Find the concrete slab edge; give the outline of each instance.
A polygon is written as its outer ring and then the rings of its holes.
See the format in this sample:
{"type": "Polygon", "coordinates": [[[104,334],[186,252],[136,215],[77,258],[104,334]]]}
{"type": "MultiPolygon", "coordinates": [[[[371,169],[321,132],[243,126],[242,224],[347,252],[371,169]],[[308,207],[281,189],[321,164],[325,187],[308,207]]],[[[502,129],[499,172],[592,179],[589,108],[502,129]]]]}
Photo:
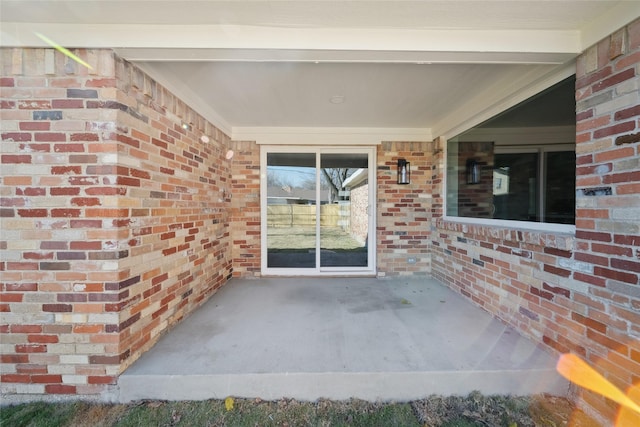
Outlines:
{"type": "Polygon", "coordinates": [[[369,401],[407,401],[420,399],[433,395],[466,395],[476,390],[486,394],[528,395],[542,393],[566,396],[569,390],[569,383],[557,374],[555,370],[540,369],[523,371],[486,371],[350,373],[308,373],[189,375],[122,375],[119,380],[119,401],[123,403],[146,399],[171,400],[196,400],[223,399],[229,396],[241,398],[260,398],[264,400],[276,400],[282,398],[293,398],[304,401],[313,401],[323,398],[335,400],[361,399],[369,401]]]}

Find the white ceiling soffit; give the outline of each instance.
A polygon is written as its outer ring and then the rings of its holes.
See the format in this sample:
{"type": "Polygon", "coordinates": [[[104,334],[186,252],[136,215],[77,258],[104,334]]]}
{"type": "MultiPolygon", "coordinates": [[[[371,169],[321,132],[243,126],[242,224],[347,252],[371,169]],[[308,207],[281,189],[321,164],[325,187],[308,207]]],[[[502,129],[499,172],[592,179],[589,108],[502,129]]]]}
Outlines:
{"type": "Polygon", "coordinates": [[[571,74],[573,58],[583,50],[640,15],[640,1],[330,1],[156,1],[152,0],[106,1],[0,1],[0,46],[47,46],[35,33],[40,32],[64,47],[115,48],[118,54],[138,65],[233,138],[269,141],[349,139],[355,143],[404,136],[404,140],[428,140],[434,135],[454,135],[571,74]],[[335,94],[343,98],[342,104],[329,101],[335,94]]]}
{"type": "Polygon", "coordinates": [[[522,28],[526,29],[579,27],[608,10],[619,1],[569,0],[532,0],[526,1],[482,0],[453,1],[449,0],[406,1],[402,0],[382,1],[350,1],[302,0],[288,1],[266,0],[230,0],[224,1],[204,0],[2,0],[6,5],[3,9],[4,21],[29,22],[91,23],[154,24],[172,25],[189,24],[217,24],[292,27],[374,28],[426,28],[430,27],[453,28],[478,28],[484,26],[502,29],[522,28]],[[514,7],[507,3],[520,3],[514,7]]]}
{"type": "Polygon", "coordinates": [[[0,5],[4,45],[41,45],[42,41],[32,34],[37,31],[67,47],[162,48],[290,49],[384,50],[451,52],[578,52],[587,47],[584,43],[594,42],[629,22],[639,11],[638,1],[585,0],[563,1],[450,1],[185,1],[131,0],[57,1],[3,0],[0,5]]]}

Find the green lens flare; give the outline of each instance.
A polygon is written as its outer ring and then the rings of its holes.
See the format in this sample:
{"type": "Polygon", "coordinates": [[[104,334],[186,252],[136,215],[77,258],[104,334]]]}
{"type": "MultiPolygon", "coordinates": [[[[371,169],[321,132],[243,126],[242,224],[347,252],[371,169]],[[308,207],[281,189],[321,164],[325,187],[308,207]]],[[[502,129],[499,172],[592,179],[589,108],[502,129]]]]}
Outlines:
{"type": "Polygon", "coordinates": [[[37,36],[46,43],[68,57],[72,59],[82,65],[92,70],[94,70],[92,66],[67,49],[61,46],[45,36],[35,31],[35,35],[37,36]]]}

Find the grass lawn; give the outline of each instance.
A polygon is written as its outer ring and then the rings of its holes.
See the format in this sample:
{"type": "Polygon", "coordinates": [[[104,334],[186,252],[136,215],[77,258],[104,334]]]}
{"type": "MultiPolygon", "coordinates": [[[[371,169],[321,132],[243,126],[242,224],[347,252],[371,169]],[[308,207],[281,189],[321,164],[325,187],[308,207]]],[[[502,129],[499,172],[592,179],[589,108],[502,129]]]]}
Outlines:
{"type": "MultiPolygon", "coordinates": [[[[267,232],[268,236],[268,250],[281,250],[302,249],[307,250],[315,248],[316,240],[315,227],[294,226],[292,227],[269,227],[267,232]]],[[[356,241],[347,233],[338,227],[322,227],[321,232],[321,245],[323,249],[340,250],[349,250],[360,249],[364,246],[356,241]]]]}
{"type": "Polygon", "coordinates": [[[227,408],[224,400],[190,401],[176,402],[146,401],[128,404],[105,404],[80,402],[62,403],[32,403],[1,407],[0,416],[0,426],[207,426],[404,426],[433,426],[456,427],[491,426],[523,427],[528,426],[555,426],[594,427],[598,425],[574,408],[566,399],[543,395],[528,397],[484,396],[478,393],[473,393],[466,397],[452,397],[433,396],[429,398],[406,403],[372,403],[358,400],[340,401],[321,400],[314,402],[301,402],[289,399],[274,401],[235,399],[232,408],[227,408]]]}

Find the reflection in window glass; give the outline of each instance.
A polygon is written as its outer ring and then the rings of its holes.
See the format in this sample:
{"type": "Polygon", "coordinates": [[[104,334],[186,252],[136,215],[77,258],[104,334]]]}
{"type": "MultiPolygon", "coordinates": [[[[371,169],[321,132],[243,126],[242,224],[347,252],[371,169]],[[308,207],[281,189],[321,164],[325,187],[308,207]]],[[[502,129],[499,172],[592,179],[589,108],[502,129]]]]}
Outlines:
{"type": "Polygon", "coordinates": [[[491,172],[494,160],[494,145],[490,142],[449,142],[447,165],[447,215],[480,218],[493,218],[493,205],[492,194],[493,178],[491,172]]]}
{"type": "Polygon", "coordinates": [[[554,223],[571,224],[575,224],[575,152],[571,151],[545,152],[545,172],[546,176],[545,189],[545,201],[544,222],[554,223]]]}
{"type": "Polygon", "coordinates": [[[493,205],[493,218],[524,221],[538,221],[538,199],[537,195],[538,181],[537,173],[538,167],[538,153],[530,153],[496,154],[493,173],[494,178],[493,205]]]}

